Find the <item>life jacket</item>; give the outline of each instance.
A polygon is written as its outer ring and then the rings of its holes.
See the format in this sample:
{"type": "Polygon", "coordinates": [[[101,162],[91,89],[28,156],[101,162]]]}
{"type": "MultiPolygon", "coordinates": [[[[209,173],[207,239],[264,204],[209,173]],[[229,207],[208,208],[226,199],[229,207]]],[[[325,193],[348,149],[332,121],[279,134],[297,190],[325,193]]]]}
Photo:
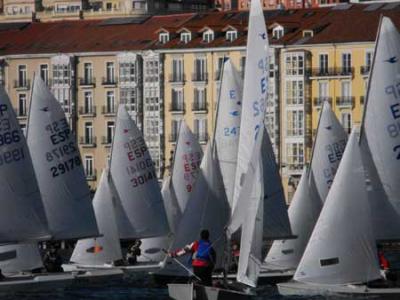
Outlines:
{"type": "Polygon", "coordinates": [[[209,266],[213,259],[212,260],[211,252],[212,246],[210,242],[208,241],[203,240],[199,240],[197,244],[197,248],[194,253],[193,258],[192,265],[195,266],[209,266]]]}

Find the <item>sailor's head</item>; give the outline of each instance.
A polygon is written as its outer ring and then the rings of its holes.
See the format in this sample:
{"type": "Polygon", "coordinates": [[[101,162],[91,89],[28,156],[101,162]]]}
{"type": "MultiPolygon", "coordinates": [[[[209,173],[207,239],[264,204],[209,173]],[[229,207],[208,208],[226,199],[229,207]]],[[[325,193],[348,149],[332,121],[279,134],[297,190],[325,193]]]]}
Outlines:
{"type": "Polygon", "coordinates": [[[200,234],[200,238],[203,240],[208,240],[209,238],[209,231],[207,229],[203,229],[200,234]]]}

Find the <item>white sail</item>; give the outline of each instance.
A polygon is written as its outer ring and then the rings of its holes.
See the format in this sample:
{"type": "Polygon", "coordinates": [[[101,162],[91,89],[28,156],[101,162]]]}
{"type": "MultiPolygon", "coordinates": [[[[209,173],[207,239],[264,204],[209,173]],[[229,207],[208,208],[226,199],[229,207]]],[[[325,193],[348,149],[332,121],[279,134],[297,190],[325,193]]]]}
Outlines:
{"type": "Polygon", "coordinates": [[[64,113],[59,103],[54,97],[40,77],[36,76],[34,79],[28,124],[27,141],[31,155],[34,168],[52,235],[54,239],[69,239],[99,235],[91,201],[89,188],[87,184],[78,147],[76,143],[75,136],[71,130],[64,113]]]}
{"type": "Polygon", "coordinates": [[[376,234],[378,239],[400,239],[400,226],[396,225],[386,228],[378,223],[382,221],[388,225],[400,219],[400,149],[400,89],[400,34],[389,18],[382,17],[375,48],[373,64],[370,76],[364,114],[362,136],[364,147],[369,149],[374,165],[367,165],[369,175],[377,178],[376,172],[380,180],[379,187],[375,179],[374,193],[378,193],[378,197],[370,197],[380,209],[376,211],[376,217],[378,222],[374,222],[380,229],[376,227],[376,234]],[[386,197],[382,195],[384,190],[386,197]]]}
{"type": "Polygon", "coordinates": [[[127,112],[124,105],[120,105],[118,111],[117,120],[111,155],[111,163],[110,170],[114,188],[118,194],[120,201],[116,207],[117,211],[118,227],[121,238],[144,238],[164,235],[169,232],[169,228],[167,219],[153,162],[151,158],[143,136],[127,112]],[[120,221],[123,221],[122,226],[120,221]]]}
{"type": "Polygon", "coordinates": [[[229,59],[227,59],[223,67],[223,73],[221,82],[220,95],[218,103],[219,106],[217,116],[215,135],[216,150],[218,154],[220,167],[228,201],[232,207],[236,169],[240,128],[242,92],[243,83],[238,72],[229,59]]]}
{"type": "Polygon", "coordinates": [[[7,95],[2,86],[0,86],[0,176],[2,180],[0,187],[0,201],[2,209],[0,211],[0,242],[4,243],[49,238],[48,224],[34,172],[31,159],[25,138],[21,130],[15,115],[14,110],[7,95]]]}
{"type": "Polygon", "coordinates": [[[235,177],[235,188],[233,198],[233,212],[235,211],[242,187],[244,185],[245,177],[253,151],[254,146],[260,131],[264,128],[263,124],[265,113],[265,106],[267,93],[268,73],[269,66],[268,57],[268,39],[263,12],[260,1],[254,0],[251,3],[249,18],[249,26],[247,38],[247,44],[245,74],[244,82],[242,108],[242,116],[241,120],[237,166],[235,177]]]}
{"type": "MultiPolygon", "coordinates": [[[[224,251],[224,240],[225,236],[224,229],[228,222],[230,214],[229,204],[227,201],[221,174],[218,166],[217,159],[212,152],[213,150],[210,142],[203,160],[201,166],[198,178],[193,192],[189,200],[181,221],[175,235],[175,239],[171,249],[179,249],[192,242],[199,239],[201,229],[208,229],[210,233],[210,239],[214,248],[218,254],[216,266],[222,266],[223,258],[222,254],[224,251]]],[[[172,261],[171,264],[167,264],[165,270],[162,270],[164,274],[168,273],[175,274],[180,271],[186,273],[183,269],[172,261]]],[[[189,267],[191,267],[186,256],[179,259],[189,267]]]]}
{"type": "Polygon", "coordinates": [[[9,275],[13,273],[28,272],[43,267],[43,263],[38,247],[37,243],[29,243],[27,244],[23,243],[19,244],[4,245],[0,246],[0,268],[3,274],[9,275]]]}
{"type": "Polygon", "coordinates": [[[344,151],[347,140],[347,135],[342,126],[339,122],[328,101],[325,101],[321,111],[313,152],[311,163],[311,172],[320,198],[323,204],[324,203],[330,187],[332,183],[344,151]]]}
{"type": "Polygon", "coordinates": [[[166,211],[169,224],[170,227],[172,232],[175,232],[178,226],[182,216],[178,202],[177,197],[175,193],[174,188],[171,181],[171,176],[166,176],[166,178],[164,179],[162,187],[161,192],[163,198],[164,204],[166,211]]]}
{"type": "Polygon", "coordinates": [[[113,196],[108,181],[107,170],[103,170],[101,178],[95,195],[93,201],[93,205],[101,237],[95,238],[83,239],[78,241],[70,259],[70,262],[88,265],[102,265],[122,259],[122,254],[120,245],[119,236],[115,215],[114,202],[116,201],[113,196]]]}
{"type": "Polygon", "coordinates": [[[344,151],[347,140],[347,135],[332,110],[328,102],[324,102],[321,112],[318,125],[316,137],[313,148],[313,154],[311,162],[311,173],[309,170],[304,172],[289,209],[289,217],[293,232],[293,234],[298,238],[290,240],[275,241],[272,246],[265,261],[269,268],[286,269],[296,269],[305,249],[314,227],[327,194],[332,183],[344,151]]]}
{"type": "Polygon", "coordinates": [[[376,244],[371,222],[371,213],[367,197],[365,181],[365,173],[361,158],[360,148],[358,144],[359,133],[358,128],[354,128],[349,140],[340,165],[312,235],[295,274],[294,279],[298,281],[319,284],[340,284],[363,283],[380,278],[380,273],[377,255],[376,244]]]}
{"type": "Polygon", "coordinates": [[[196,138],[183,120],[180,124],[179,134],[176,146],[174,157],[172,173],[172,183],[181,213],[184,211],[188,200],[193,190],[194,186],[200,166],[202,157],[203,155],[201,147],[196,138]]]}

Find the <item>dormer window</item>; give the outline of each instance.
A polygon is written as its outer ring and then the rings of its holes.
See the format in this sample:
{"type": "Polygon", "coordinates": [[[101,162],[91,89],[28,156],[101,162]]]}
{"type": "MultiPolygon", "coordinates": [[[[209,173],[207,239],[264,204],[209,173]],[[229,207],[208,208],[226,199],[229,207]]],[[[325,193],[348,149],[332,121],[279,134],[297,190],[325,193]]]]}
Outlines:
{"type": "Polygon", "coordinates": [[[309,37],[313,37],[314,32],[311,30],[303,30],[303,36],[304,38],[309,37]]]}
{"type": "Polygon", "coordinates": [[[284,33],[284,28],[282,26],[278,26],[273,29],[273,37],[276,39],[281,39],[279,38],[283,37],[284,33]]]}
{"type": "Polygon", "coordinates": [[[180,35],[180,41],[186,44],[190,42],[191,38],[191,33],[189,32],[182,32],[180,35]]]}
{"type": "Polygon", "coordinates": [[[230,41],[231,42],[237,39],[237,36],[238,34],[236,30],[230,30],[226,32],[226,40],[230,41]]]}
{"type": "Polygon", "coordinates": [[[159,42],[162,44],[166,44],[169,40],[169,33],[165,32],[161,32],[159,35],[159,42]]]}
{"type": "Polygon", "coordinates": [[[203,35],[203,41],[207,43],[211,43],[209,42],[213,41],[214,37],[214,32],[212,30],[208,30],[204,32],[203,35]]]}

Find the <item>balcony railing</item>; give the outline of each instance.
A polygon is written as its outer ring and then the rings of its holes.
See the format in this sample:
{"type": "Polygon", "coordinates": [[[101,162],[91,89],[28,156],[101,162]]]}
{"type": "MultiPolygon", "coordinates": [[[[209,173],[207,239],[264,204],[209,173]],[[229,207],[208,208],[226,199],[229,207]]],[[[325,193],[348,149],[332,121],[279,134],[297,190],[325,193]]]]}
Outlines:
{"type": "Polygon", "coordinates": [[[206,132],[200,132],[202,133],[195,132],[194,135],[198,140],[200,143],[205,142],[209,141],[208,140],[208,133],[206,132]]]}
{"type": "Polygon", "coordinates": [[[79,85],[82,86],[92,86],[94,87],[96,82],[96,78],[94,77],[88,77],[86,78],[79,78],[79,85]]]}
{"type": "Polygon", "coordinates": [[[174,132],[170,134],[169,137],[169,142],[175,142],[177,141],[178,133],[176,132],[174,132]]]}
{"type": "Polygon", "coordinates": [[[205,101],[196,101],[192,103],[192,111],[197,112],[205,112],[206,114],[207,110],[207,102],[205,101]]]}
{"type": "Polygon", "coordinates": [[[27,115],[27,111],[26,107],[17,107],[19,108],[15,108],[15,112],[17,117],[26,117],[27,115]]]}
{"type": "Polygon", "coordinates": [[[185,107],[184,103],[171,103],[169,107],[169,111],[172,112],[184,113],[185,109],[185,107]]]}
{"type": "Polygon", "coordinates": [[[192,81],[197,82],[206,82],[208,79],[208,73],[206,72],[204,73],[193,73],[192,76],[192,81]]]}
{"type": "Polygon", "coordinates": [[[354,68],[347,68],[341,67],[338,67],[334,68],[315,68],[311,69],[311,76],[316,77],[323,77],[342,76],[352,76],[354,72],[354,68]]]}
{"type": "Polygon", "coordinates": [[[365,66],[361,66],[360,69],[360,73],[363,75],[368,75],[370,71],[371,67],[372,66],[367,65],[365,66]]]}
{"type": "Polygon", "coordinates": [[[82,106],[80,107],[79,108],[79,114],[81,115],[92,116],[96,116],[96,106],[82,106]]]}
{"type": "Polygon", "coordinates": [[[79,140],[79,144],[80,144],[87,147],[96,147],[96,140],[97,140],[95,136],[81,136],[79,140]]]}
{"type": "Polygon", "coordinates": [[[336,104],[339,106],[349,106],[353,107],[354,105],[354,97],[352,96],[342,96],[340,97],[336,97],[336,104]]]}
{"type": "Polygon", "coordinates": [[[118,81],[117,77],[102,77],[102,85],[116,85],[118,81]]]}
{"type": "Polygon", "coordinates": [[[103,105],[102,108],[102,114],[107,115],[112,115],[116,114],[117,108],[118,107],[114,104],[115,105],[103,105]]]}
{"type": "Polygon", "coordinates": [[[30,80],[28,79],[24,80],[14,80],[14,88],[19,89],[24,89],[28,90],[30,87],[30,80]]]}
{"type": "Polygon", "coordinates": [[[323,101],[328,101],[331,105],[332,103],[332,97],[315,97],[313,101],[314,106],[323,106],[321,105],[325,102],[323,101]]]}
{"type": "Polygon", "coordinates": [[[102,142],[100,142],[104,145],[111,145],[112,141],[112,136],[102,136],[102,142]]]}
{"type": "Polygon", "coordinates": [[[186,81],[186,77],[185,74],[181,73],[172,73],[174,74],[169,74],[169,78],[168,76],[169,82],[176,83],[184,83],[186,81]]]}

